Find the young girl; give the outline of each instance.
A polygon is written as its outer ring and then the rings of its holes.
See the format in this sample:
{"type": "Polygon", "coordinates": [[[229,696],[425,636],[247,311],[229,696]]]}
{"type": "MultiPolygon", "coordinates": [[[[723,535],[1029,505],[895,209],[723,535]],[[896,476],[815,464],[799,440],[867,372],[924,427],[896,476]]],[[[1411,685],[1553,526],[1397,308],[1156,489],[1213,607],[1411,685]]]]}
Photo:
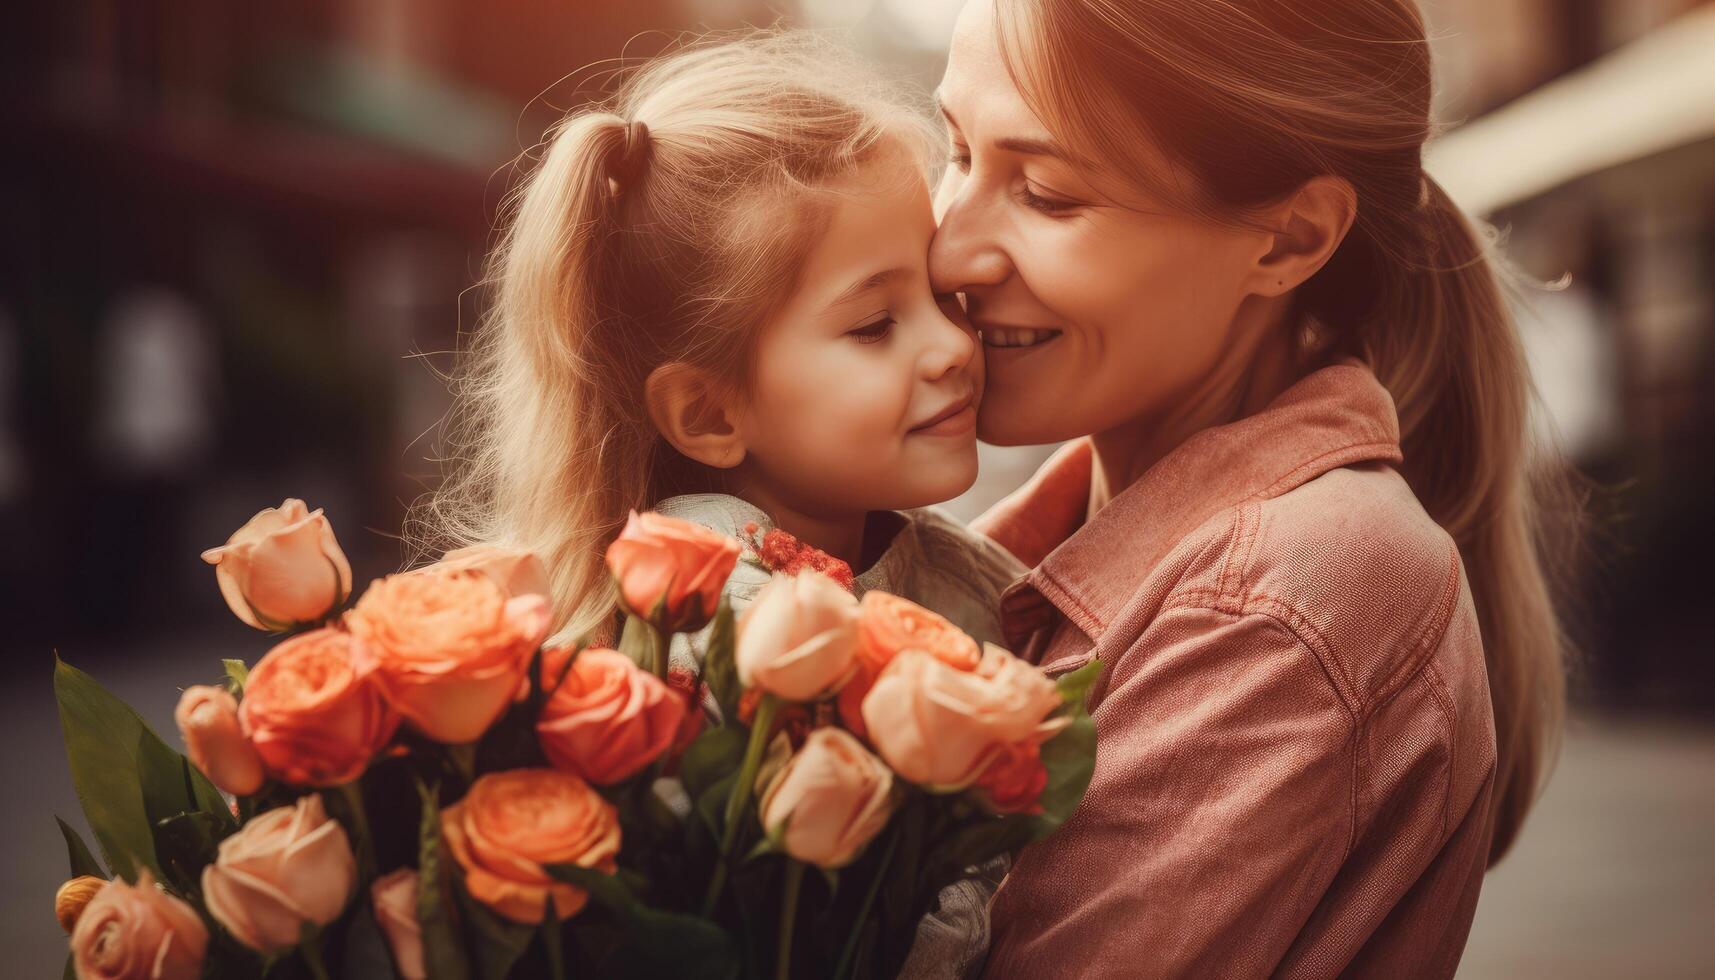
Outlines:
{"type": "MultiPolygon", "coordinates": [[[[925,264],[934,225],[925,176],[940,142],[934,130],[839,49],[806,36],[767,33],[689,49],[654,61],[626,81],[608,111],[574,113],[549,136],[541,162],[513,197],[511,223],[490,270],[497,293],[459,394],[459,469],[425,515],[441,546],[496,542],[532,550],[548,565],[560,638],[610,634],[616,600],[602,556],[632,509],[657,509],[756,543],[775,527],[849,565],[855,592],[879,587],[938,611],[981,641],[999,641],[997,594],[1024,570],[1007,552],[923,507],[963,493],[976,478],[975,407],[984,377],[977,342],[955,299],[932,294],[925,264]]],[[[954,975],[986,945],[980,894],[947,903],[972,921],[929,923],[910,973],[954,975]]],[[[737,606],[747,603],[768,577],[758,565],[742,561],[728,590],[737,606]]]]}

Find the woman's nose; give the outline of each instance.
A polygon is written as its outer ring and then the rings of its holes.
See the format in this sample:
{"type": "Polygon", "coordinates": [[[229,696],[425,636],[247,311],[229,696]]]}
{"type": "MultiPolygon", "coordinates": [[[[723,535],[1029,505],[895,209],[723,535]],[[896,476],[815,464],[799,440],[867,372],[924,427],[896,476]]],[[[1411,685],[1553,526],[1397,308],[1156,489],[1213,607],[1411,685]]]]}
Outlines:
{"type": "Polygon", "coordinates": [[[1011,262],[997,240],[981,186],[966,178],[958,188],[945,188],[939,201],[941,214],[939,225],[930,245],[928,265],[932,288],[938,293],[963,292],[972,287],[998,285],[1011,274],[1011,262]]]}

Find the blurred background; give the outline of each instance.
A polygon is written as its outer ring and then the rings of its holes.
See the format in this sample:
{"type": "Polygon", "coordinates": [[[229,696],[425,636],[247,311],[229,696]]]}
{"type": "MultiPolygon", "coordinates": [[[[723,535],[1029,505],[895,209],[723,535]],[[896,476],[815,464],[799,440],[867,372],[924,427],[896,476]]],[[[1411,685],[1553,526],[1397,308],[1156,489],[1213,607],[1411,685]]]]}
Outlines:
{"type": "MultiPolygon", "coordinates": [[[[438,371],[482,307],[475,285],[513,159],[600,79],[584,66],[656,53],[682,32],[776,22],[832,28],[926,90],[938,79],[958,0],[532,0],[314,0],[268,5],[195,0],[70,0],[15,9],[0,46],[0,448],[1,785],[20,795],[0,813],[5,855],[0,936],[11,977],[57,976],[65,948],[49,907],[66,867],[52,812],[82,824],[59,744],[49,676],[55,650],[130,701],[168,735],[177,686],[216,678],[222,655],[256,659],[266,645],[227,612],[198,553],[288,493],[329,511],[360,582],[399,567],[402,509],[435,480],[434,429],[448,402],[438,371]]],[[[1715,629],[1709,625],[1709,554],[1715,551],[1715,22],[1715,6],[1679,0],[1432,0],[1441,136],[1428,164],[1456,198],[1503,230],[1505,253],[1527,279],[1557,287],[1520,289],[1519,314],[1546,409],[1541,420],[1592,484],[1596,535],[1569,605],[1582,646],[1574,713],[1558,769],[1518,847],[1488,878],[1461,977],[1715,977],[1715,629]]],[[[1026,477],[1047,451],[984,449],[982,482],[952,508],[970,517],[1026,477]]]]}

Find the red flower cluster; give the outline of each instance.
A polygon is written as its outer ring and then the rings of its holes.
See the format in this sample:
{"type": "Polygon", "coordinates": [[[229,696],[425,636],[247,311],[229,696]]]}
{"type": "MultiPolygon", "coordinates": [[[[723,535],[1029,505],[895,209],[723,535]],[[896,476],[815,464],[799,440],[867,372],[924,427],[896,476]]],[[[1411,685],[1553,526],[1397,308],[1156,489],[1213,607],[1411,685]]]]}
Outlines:
{"type": "Polygon", "coordinates": [[[789,533],[777,528],[770,530],[757,541],[759,527],[754,521],[743,528],[753,550],[759,559],[769,570],[789,575],[796,575],[805,570],[812,570],[827,576],[845,589],[850,590],[854,587],[853,573],[847,563],[805,543],[789,533]]]}

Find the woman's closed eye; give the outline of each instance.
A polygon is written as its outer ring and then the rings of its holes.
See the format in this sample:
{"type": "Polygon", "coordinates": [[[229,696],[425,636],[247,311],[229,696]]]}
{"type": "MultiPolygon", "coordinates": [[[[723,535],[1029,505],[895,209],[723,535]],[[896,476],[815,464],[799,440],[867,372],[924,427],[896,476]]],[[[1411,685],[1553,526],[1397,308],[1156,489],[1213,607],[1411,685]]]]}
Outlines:
{"type": "Polygon", "coordinates": [[[889,311],[882,311],[867,319],[846,333],[861,343],[875,343],[885,339],[890,333],[896,321],[889,311]]]}
{"type": "Polygon", "coordinates": [[[1082,203],[1055,195],[1038,193],[1027,182],[1021,185],[1017,195],[1020,203],[1029,208],[1051,216],[1062,216],[1082,206],[1082,203]]]}

